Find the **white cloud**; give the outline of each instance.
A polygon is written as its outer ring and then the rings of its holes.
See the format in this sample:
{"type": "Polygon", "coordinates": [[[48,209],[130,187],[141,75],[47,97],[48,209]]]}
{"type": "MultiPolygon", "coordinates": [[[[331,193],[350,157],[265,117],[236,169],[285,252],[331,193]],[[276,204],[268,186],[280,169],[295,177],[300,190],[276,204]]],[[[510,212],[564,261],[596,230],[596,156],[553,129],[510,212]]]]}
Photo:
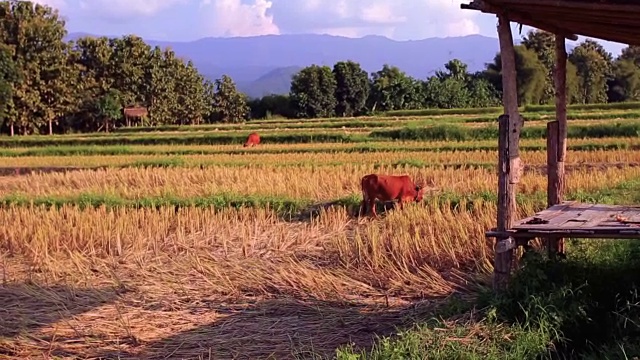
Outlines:
{"type": "Polygon", "coordinates": [[[288,33],[321,33],[353,37],[369,35],[381,35],[400,40],[434,37],[459,36],[480,33],[479,24],[488,20],[477,12],[461,10],[459,4],[466,0],[35,0],[60,8],[78,23],[90,24],[90,20],[102,19],[105,26],[127,26],[127,32],[139,30],[149,33],[174,31],[172,38],[179,38],[186,30],[193,36],[249,36],[288,33]],[[165,16],[154,16],[168,9],[175,10],[173,27],[167,25],[165,16]]]}
{"type": "Polygon", "coordinates": [[[272,0],[274,19],[281,31],[286,33],[315,32],[339,34],[349,34],[349,36],[362,36],[370,34],[383,34],[398,39],[415,39],[429,37],[441,37],[466,35],[479,33],[479,27],[476,20],[479,13],[460,9],[461,0],[326,0],[322,2],[318,0],[272,0]]]}
{"type": "Polygon", "coordinates": [[[406,16],[396,15],[392,7],[392,3],[386,3],[378,2],[380,3],[375,3],[368,7],[363,7],[359,18],[366,22],[376,24],[393,24],[405,22],[407,20],[406,16]]]}
{"type": "Polygon", "coordinates": [[[255,0],[250,4],[246,4],[239,0],[205,0],[201,2],[203,26],[207,36],[250,36],[274,34],[279,34],[280,30],[275,23],[272,15],[267,14],[268,10],[272,7],[272,2],[265,0],[255,0]]]}
{"type": "Polygon", "coordinates": [[[34,2],[32,3],[37,3],[41,5],[46,5],[54,9],[62,10],[63,9],[67,7],[67,4],[65,0],[31,0],[34,2]]]}
{"type": "MultiPolygon", "coordinates": [[[[189,2],[189,0],[80,0],[79,3],[81,10],[106,19],[115,20],[128,20],[140,17],[150,17],[161,11],[172,7],[179,4],[184,4],[189,2]]],[[[184,21],[188,21],[186,18],[184,21]]]]}

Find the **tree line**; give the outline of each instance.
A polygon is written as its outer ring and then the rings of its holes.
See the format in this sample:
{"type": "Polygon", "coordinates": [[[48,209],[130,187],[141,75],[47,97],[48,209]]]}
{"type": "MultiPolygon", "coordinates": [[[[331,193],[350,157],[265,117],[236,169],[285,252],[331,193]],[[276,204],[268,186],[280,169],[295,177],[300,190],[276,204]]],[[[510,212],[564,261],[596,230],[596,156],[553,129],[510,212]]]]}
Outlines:
{"type": "Polygon", "coordinates": [[[169,48],[151,47],[140,38],[132,35],[118,38],[96,37],[85,37],[72,41],[65,41],[66,32],[65,23],[53,8],[26,1],[0,1],[0,132],[7,134],[19,134],[106,131],[124,125],[123,107],[142,106],[148,108],[148,115],[143,120],[146,126],[173,124],[196,124],[231,120],[245,117],[248,112],[245,97],[237,91],[231,78],[224,76],[212,82],[201,75],[192,62],[181,59],[169,48]]]}
{"type": "MultiPolygon", "coordinates": [[[[501,102],[501,64],[499,54],[482,71],[470,73],[465,64],[456,59],[449,61],[442,70],[424,80],[412,78],[395,66],[385,65],[379,71],[369,74],[353,61],[339,61],[333,67],[314,65],[304,68],[293,77],[289,95],[272,95],[250,100],[237,90],[234,81],[227,76],[211,81],[199,73],[192,62],[179,57],[169,48],[151,47],[140,38],[132,35],[117,38],[85,37],[72,41],[64,41],[67,31],[56,9],[27,1],[5,0],[0,2],[0,134],[41,134],[104,131],[127,125],[122,108],[143,106],[148,109],[148,115],[136,123],[147,126],[182,125],[222,122],[235,122],[277,115],[293,118],[366,115],[384,111],[429,108],[460,108],[498,106],[501,102]]],[[[598,43],[587,39],[569,53],[568,76],[569,99],[573,103],[590,103],[640,100],[640,47],[627,47],[616,60],[598,43]]],[[[518,97],[521,104],[545,104],[553,102],[553,85],[554,39],[552,34],[533,30],[516,49],[518,97]]]]}
{"type": "MultiPolygon", "coordinates": [[[[502,78],[500,52],[482,71],[470,73],[466,64],[457,59],[451,60],[431,77],[423,80],[413,78],[394,66],[384,65],[382,69],[369,75],[356,62],[344,61],[336,63],[333,67],[314,65],[306,67],[292,78],[290,95],[271,95],[249,102],[253,117],[262,117],[272,115],[299,118],[342,116],[355,116],[374,113],[378,111],[407,110],[429,108],[463,108],[499,106],[502,101],[502,78]]],[[[567,77],[568,101],[573,104],[636,101],[640,100],[640,46],[627,46],[615,60],[598,42],[587,39],[568,52],[567,77]]],[[[534,29],[526,35],[521,44],[515,46],[518,99],[520,105],[541,105],[554,103],[554,82],[555,42],[553,34],[534,29]]]]}

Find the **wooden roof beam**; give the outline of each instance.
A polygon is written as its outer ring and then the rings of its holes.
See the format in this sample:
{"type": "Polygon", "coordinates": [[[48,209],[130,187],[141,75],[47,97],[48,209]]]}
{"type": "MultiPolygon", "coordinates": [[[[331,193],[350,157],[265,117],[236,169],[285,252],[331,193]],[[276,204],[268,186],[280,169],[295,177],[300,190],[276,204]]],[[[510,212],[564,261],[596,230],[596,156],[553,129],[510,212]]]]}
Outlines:
{"type": "Polygon", "coordinates": [[[576,10],[591,10],[607,12],[609,11],[622,12],[636,12],[640,11],[640,5],[619,4],[603,2],[583,1],[579,1],[575,0],[571,1],[563,0],[496,0],[495,2],[504,5],[531,5],[542,6],[552,8],[564,8],[576,10]]]}
{"type": "Polygon", "coordinates": [[[584,22],[590,22],[597,21],[605,23],[611,23],[612,26],[618,25],[622,25],[622,22],[626,22],[630,26],[638,26],[638,18],[640,18],[640,5],[637,10],[632,12],[623,12],[619,11],[613,12],[606,12],[586,10],[580,11],[574,9],[550,7],[535,5],[524,4],[520,5],[516,5],[510,4],[508,8],[512,11],[517,11],[524,14],[529,14],[537,18],[547,20],[549,15],[558,17],[569,16],[580,17],[578,18],[584,19],[584,22]]]}
{"type": "Polygon", "coordinates": [[[549,32],[573,41],[578,41],[578,36],[569,31],[562,28],[545,22],[532,19],[530,15],[507,9],[502,9],[481,0],[475,0],[469,4],[461,4],[461,9],[477,10],[482,12],[505,16],[511,21],[530,26],[549,32]]]}

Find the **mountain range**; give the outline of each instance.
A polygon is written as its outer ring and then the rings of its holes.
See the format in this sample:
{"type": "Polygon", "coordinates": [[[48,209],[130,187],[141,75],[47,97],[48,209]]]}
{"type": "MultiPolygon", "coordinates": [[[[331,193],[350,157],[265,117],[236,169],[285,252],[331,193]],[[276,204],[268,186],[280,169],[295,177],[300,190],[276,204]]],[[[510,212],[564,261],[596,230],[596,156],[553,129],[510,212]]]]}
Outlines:
{"type": "MultiPolygon", "coordinates": [[[[239,89],[251,97],[260,97],[269,93],[278,94],[288,93],[292,76],[303,67],[313,64],[333,66],[337,61],[350,60],[360,63],[363,69],[370,73],[380,70],[385,63],[396,66],[412,77],[423,79],[434,74],[435,70],[443,70],[445,63],[454,58],[459,59],[468,65],[468,69],[472,72],[484,69],[486,63],[492,61],[499,49],[499,44],[496,38],[477,35],[405,41],[396,41],[385,37],[372,35],[359,38],[351,38],[327,35],[306,34],[272,35],[246,37],[218,38],[204,38],[193,41],[175,42],[144,39],[150,46],[171,47],[178,56],[192,60],[194,64],[203,75],[212,80],[226,74],[235,81],[239,89]]],[[[73,40],[83,36],[97,36],[85,33],[70,33],[66,40],[73,40]]]]}

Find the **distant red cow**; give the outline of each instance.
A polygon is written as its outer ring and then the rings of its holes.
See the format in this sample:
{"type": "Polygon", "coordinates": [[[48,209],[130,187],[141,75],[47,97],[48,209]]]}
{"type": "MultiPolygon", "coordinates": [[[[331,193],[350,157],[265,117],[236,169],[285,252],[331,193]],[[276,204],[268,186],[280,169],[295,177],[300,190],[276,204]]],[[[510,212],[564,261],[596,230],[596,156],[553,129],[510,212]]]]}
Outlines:
{"type": "Polygon", "coordinates": [[[250,134],[249,135],[247,139],[247,140],[243,146],[244,147],[251,147],[259,144],[260,142],[260,138],[258,134],[259,133],[254,132],[250,134]]]}
{"type": "Polygon", "coordinates": [[[417,202],[422,201],[425,189],[421,186],[415,184],[408,175],[402,175],[398,176],[392,175],[384,175],[370,174],[365,176],[361,180],[361,187],[363,195],[363,199],[359,211],[361,214],[363,206],[365,210],[365,216],[368,212],[367,206],[371,208],[374,218],[377,218],[375,206],[375,200],[378,199],[384,201],[399,200],[400,209],[403,209],[403,203],[413,201],[417,202]]]}

